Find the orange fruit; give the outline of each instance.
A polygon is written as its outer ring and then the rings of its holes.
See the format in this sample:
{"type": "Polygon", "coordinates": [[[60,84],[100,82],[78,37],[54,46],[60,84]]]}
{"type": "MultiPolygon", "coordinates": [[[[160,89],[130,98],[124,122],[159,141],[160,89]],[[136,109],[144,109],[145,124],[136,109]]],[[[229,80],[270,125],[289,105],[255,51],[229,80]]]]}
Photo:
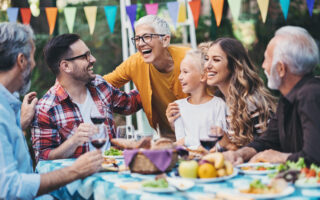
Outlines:
{"type": "Polygon", "coordinates": [[[205,163],[201,165],[200,165],[198,169],[198,174],[199,178],[213,178],[217,176],[216,168],[211,164],[209,163],[205,163]]]}

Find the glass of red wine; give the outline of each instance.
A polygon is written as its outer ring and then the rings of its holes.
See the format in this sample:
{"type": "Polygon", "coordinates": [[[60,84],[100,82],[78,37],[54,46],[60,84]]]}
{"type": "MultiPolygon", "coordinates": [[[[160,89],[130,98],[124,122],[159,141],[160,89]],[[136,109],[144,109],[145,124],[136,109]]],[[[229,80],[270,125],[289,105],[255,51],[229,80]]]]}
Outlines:
{"type": "Polygon", "coordinates": [[[91,143],[94,147],[98,149],[102,148],[105,144],[108,138],[108,133],[107,135],[104,123],[106,119],[106,115],[104,112],[103,115],[98,111],[97,106],[93,105],[91,108],[90,114],[90,118],[92,122],[97,128],[97,130],[95,134],[91,136],[91,143]]]}
{"type": "Polygon", "coordinates": [[[222,126],[223,128],[223,124],[221,120],[216,120],[208,123],[208,127],[209,129],[206,137],[200,138],[200,142],[203,147],[208,150],[209,150],[215,146],[217,142],[221,140],[223,137],[224,132],[223,131],[222,126]]]}

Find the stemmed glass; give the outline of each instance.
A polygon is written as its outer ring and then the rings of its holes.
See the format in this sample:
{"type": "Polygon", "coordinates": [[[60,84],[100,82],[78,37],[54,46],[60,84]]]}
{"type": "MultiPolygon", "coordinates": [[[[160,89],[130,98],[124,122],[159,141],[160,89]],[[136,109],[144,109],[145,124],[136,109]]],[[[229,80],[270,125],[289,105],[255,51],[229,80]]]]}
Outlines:
{"type": "Polygon", "coordinates": [[[216,121],[212,121],[208,122],[207,135],[206,137],[200,138],[200,142],[203,147],[209,151],[209,150],[215,146],[215,144],[223,138],[223,128],[222,130],[223,124],[221,120],[214,120],[216,121]]]}
{"type": "Polygon", "coordinates": [[[91,136],[91,143],[95,148],[99,149],[102,147],[103,147],[107,140],[108,136],[108,135],[105,130],[106,130],[105,127],[104,123],[106,119],[106,114],[103,115],[100,113],[95,105],[94,104],[91,108],[90,113],[90,118],[92,122],[96,127],[98,131],[97,133],[91,136]]]}

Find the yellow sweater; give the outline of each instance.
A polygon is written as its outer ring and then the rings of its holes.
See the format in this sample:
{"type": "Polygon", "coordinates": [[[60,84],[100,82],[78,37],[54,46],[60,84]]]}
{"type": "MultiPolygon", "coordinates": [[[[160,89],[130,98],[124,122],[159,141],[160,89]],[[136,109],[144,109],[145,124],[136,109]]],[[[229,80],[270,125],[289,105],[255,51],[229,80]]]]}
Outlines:
{"type": "MultiPolygon", "coordinates": [[[[119,88],[129,81],[132,80],[139,92],[141,97],[142,105],[148,119],[150,125],[154,128],[156,128],[157,123],[152,120],[152,111],[153,113],[152,104],[152,89],[150,77],[150,68],[151,64],[148,64],[144,62],[143,58],[139,52],[137,52],[126,60],[121,64],[112,72],[102,77],[108,82],[114,86],[119,88]]],[[[180,64],[186,53],[191,48],[174,46],[169,46],[168,49],[173,59],[174,63],[174,80],[172,88],[170,88],[177,99],[186,98],[188,95],[182,92],[181,84],[178,79],[180,72],[180,64]]]]}

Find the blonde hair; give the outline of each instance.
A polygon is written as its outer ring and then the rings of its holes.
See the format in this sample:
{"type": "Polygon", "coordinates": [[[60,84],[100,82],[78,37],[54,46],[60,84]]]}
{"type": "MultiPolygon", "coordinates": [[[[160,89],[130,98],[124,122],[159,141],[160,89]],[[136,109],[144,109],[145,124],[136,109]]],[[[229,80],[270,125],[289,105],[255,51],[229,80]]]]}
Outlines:
{"type": "Polygon", "coordinates": [[[201,74],[204,74],[204,56],[202,52],[200,50],[196,49],[192,49],[192,50],[187,51],[186,56],[185,54],[184,60],[190,57],[192,62],[194,66],[198,68],[201,74]]]}
{"type": "Polygon", "coordinates": [[[239,41],[231,38],[220,38],[210,45],[219,45],[224,52],[226,53],[228,62],[228,68],[231,74],[230,77],[230,81],[229,94],[226,100],[227,105],[229,108],[230,114],[229,129],[235,133],[232,136],[231,141],[239,147],[246,145],[254,139],[254,124],[251,119],[252,110],[249,109],[249,105],[254,105],[255,109],[254,111],[259,113],[259,124],[263,124],[260,129],[264,132],[267,128],[268,121],[272,113],[274,113],[276,109],[276,98],[272,96],[270,92],[265,87],[263,81],[259,76],[257,72],[257,68],[253,65],[246,50],[239,41]]]}

